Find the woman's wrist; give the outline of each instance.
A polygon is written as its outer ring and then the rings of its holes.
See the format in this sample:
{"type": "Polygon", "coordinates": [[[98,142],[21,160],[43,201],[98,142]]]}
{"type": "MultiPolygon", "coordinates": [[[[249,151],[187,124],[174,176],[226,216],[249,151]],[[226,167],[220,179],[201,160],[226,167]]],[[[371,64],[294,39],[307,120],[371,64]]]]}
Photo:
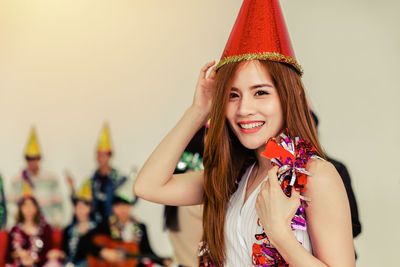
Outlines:
{"type": "Polygon", "coordinates": [[[185,115],[189,115],[192,121],[200,125],[200,127],[199,128],[204,125],[209,117],[209,111],[205,108],[200,107],[193,104],[186,110],[185,115]]]}
{"type": "Polygon", "coordinates": [[[271,233],[269,237],[270,241],[274,247],[278,247],[282,244],[284,244],[294,236],[293,232],[290,226],[289,227],[285,226],[281,226],[271,233]]]}

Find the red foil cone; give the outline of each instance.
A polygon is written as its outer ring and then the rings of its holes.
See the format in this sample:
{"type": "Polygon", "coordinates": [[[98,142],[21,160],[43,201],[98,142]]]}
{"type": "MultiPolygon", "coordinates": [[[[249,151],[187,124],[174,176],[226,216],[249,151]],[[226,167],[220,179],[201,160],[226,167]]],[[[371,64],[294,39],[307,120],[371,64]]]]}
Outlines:
{"type": "Polygon", "coordinates": [[[252,59],[277,61],[289,64],[295,68],[301,76],[302,70],[296,60],[279,2],[278,0],[244,0],[238,16],[231,33],[220,61],[217,66],[217,69],[230,62],[236,62],[244,60],[254,60],[252,59]]]}

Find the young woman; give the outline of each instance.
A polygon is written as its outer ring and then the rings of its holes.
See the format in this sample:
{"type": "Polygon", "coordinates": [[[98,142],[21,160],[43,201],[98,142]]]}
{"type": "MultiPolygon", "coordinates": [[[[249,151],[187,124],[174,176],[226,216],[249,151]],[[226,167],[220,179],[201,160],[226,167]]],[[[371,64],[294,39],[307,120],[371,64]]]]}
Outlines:
{"type": "MultiPolygon", "coordinates": [[[[59,254],[56,250],[52,250],[52,231],[50,226],[43,219],[39,209],[38,203],[34,197],[28,196],[30,197],[23,197],[18,204],[18,212],[16,224],[11,230],[9,236],[7,259],[7,266],[43,266],[50,258],[54,263],[59,255],[59,254]]],[[[62,266],[59,263],[58,266],[62,266]]]]}
{"type": "Polygon", "coordinates": [[[206,266],[351,266],[355,266],[349,205],[343,183],[332,165],[322,159],[309,159],[306,169],[313,175],[308,179],[307,190],[301,195],[294,189],[290,198],[283,193],[277,178],[278,167],[274,167],[270,160],[260,155],[264,151],[266,141],[287,129],[292,137],[299,137],[313,145],[318,156],[324,157],[310,116],[308,104],[300,77],[302,72],[294,57],[277,1],[249,1],[244,2],[217,70],[212,70],[208,77],[206,72],[216,63],[210,62],[201,70],[192,105],[177,124],[158,146],[144,165],[136,181],[134,190],[137,195],[148,200],[169,205],[185,205],[204,204],[203,227],[204,254],[211,260],[201,263],[206,266]],[[187,143],[209,117],[211,121],[204,150],[204,171],[171,175],[187,143]],[[305,208],[308,229],[292,229],[291,222],[300,205],[300,198],[309,200],[305,208]],[[273,40],[259,38],[262,32],[273,40]]]}
{"type": "Polygon", "coordinates": [[[96,227],[94,220],[91,220],[90,216],[91,208],[91,198],[79,195],[73,198],[74,210],[74,215],[72,223],[64,229],[63,234],[62,248],[66,256],[65,264],[68,266],[87,266],[86,258],[88,250],[88,248],[84,248],[79,252],[80,258],[76,257],[77,253],[78,245],[80,238],[96,227]]]}

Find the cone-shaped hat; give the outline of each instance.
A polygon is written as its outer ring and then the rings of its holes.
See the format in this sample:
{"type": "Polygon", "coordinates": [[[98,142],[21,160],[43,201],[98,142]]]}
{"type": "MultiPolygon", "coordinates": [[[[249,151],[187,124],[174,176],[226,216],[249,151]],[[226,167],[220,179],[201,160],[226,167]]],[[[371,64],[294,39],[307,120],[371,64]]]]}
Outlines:
{"type": "Polygon", "coordinates": [[[295,58],[291,43],[282,12],[280,7],[279,0],[244,0],[241,8],[223,53],[221,59],[216,68],[218,69],[225,64],[232,62],[238,62],[244,60],[271,60],[286,63],[294,67],[301,76],[302,70],[295,58]]]}
{"type": "Polygon", "coordinates": [[[87,202],[91,202],[92,200],[92,199],[91,181],[87,180],[82,186],[79,191],[78,191],[74,197],[75,200],[82,200],[87,202]]]}
{"type": "Polygon", "coordinates": [[[31,130],[30,135],[25,151],[25,156],[32,158],[40,157],[41,156],[40,149],[38,143],[36,132],[34,127],[32,127],[31,130]]]}
{"type": "Polygon", "coordinates": [[[26,181],[23,181],[22,184],[22,197],[32,197],[33,195],[33,189],[31,185],[26,181]]]}
{"type": "Polygon", "coordinates": [[[107,123],[105,123],[102,130],[98,143],[97,150],[99,152],[112,152],[109,127],[107,123]]]}

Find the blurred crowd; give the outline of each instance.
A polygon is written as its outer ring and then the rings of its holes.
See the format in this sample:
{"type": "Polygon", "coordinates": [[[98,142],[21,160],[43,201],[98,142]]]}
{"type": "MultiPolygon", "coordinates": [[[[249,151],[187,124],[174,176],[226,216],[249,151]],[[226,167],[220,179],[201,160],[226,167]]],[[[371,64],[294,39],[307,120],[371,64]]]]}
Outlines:
{"type": "Polygon", "coordinates": [[[159,257],[152,249],[149,242],[146,226],[132,216],[132,208],[137,200],[133,193],[133,182],[132,177],[125,176],[111,166],[112,150],[108,125],[104,125],[103,129],[100,135],[96,151],[97,168],[91,177],[84,181],[80,187],[75,188],[73,178],[67,173],[66,177],[70,191],[70,200],[73,205],[73,215],[65,214],[65,202],[60,191],[59,182],[55,176],[40,167],[42,157],[35,129],[32,128],[25,151],[26,165],[18,175],[11,179],[9,188],[5,191],[3,181],[0,176],[0,236],[0,266],[115,266],[159,266],[170,266],[172,259],[159,257]],[[71,217],[69,225],[62,229],[62,223],[66,220],[66,216],[71,217]]]}
{"type": "MultiPolygon", "coordinates": [[[[132,216],[132,208],[138,200],[133,193],[133,178],[123,175],[111,166],[112,150],[108,125],[104,125],[98,141],[96,152],[97,168],[91,177],[84,181],[80,187],[75,188],[74,179],[67,172],[66,177],[70,192],[70,200],[73,205],[73,215],[65,214],[63,199],[60,193],[58,180],[50,173],[40,169],[41,154],[35,130],[32,128],[25,152],[26,167],[11,181],[9,192],[5,192],[2,179],[0,175],[0,230],[0,266],[155,266],[198,266],[198,251],[199,243],[202,238],[202,205],[182,207],[164,206],[164,229],[168,231],[174,254],[173,258],[164,258],[159,256],[152,250],[145,225],[132,216]],[[69,225],[61,229],[66,216],[71,217],[69,225]]],[[[207,124],[197,132],[189,143],[175,169],[175,174],[203,170],[202,160],[207,124]]],[[[328,157],[329,161],[333,163],[343,180],[350,204],[354,238],[361,233],[361,229],[356,200],[351,184],[350,176],[345,165],[338,161],[328,157]]],[[[318,126],[318,117],[312,112],[315,125],[318,126]]]]}

